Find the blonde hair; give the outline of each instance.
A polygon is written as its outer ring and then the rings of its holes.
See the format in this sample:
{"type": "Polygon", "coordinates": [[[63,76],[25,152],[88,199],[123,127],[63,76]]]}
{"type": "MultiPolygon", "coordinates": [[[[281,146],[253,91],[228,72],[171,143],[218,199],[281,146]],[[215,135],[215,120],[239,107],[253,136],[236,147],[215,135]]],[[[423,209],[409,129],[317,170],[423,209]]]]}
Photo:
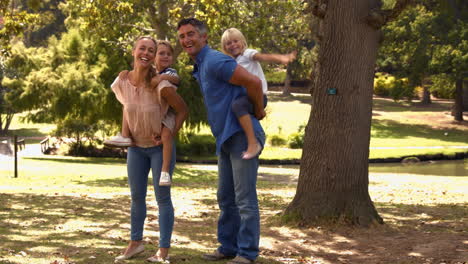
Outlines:
{"type": "MultiPolygon", "coordinates": [[[[133,44],[132,50],[133,52],[136,48],[139,41],[143,39],[148,39],[152,41],[154,43],[155,47],[155,52],[157,52],[157,49],[158,43],[153,37],[149,36],[141,36],[137,37],[133,44]]],[[[152,67],[151,66],[145,78],[146,85],[149,86],[152,78],[157,74],[155,69],[152,67]]]]}
{"type": "Polygon", "coordinates": [[[229,54],[225,48],[225,46],[229,40],[236,39],[240,40],[243,46],[241,52],[242,54],[247,48],[247,43],[246,39],[242,33],[242,32],[235,28],[226,29],[221,38],[221,44],[222,50],[224,53],[229,55],[229,54]]]}
{"type": "Polygon", "coordinates": [[[157,47],[160,47],[158,46],[163,45],[169,48],[172,54],[173,52],[174,54],[174,50],[170,42],[166,40],[157,40],[157,47]]]}

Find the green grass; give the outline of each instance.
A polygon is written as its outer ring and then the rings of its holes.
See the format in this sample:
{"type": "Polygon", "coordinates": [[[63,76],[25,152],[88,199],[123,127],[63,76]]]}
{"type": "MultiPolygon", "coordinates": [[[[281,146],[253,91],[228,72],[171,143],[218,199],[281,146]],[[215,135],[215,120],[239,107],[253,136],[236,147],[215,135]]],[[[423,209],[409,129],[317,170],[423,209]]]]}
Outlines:
{"type": "MultiPolygon", "coordinates": [[[[115,159],[57,157],[19,158],[19,178],[9,178],[11,161],[0,160],[0,260],[1,264],[100,263],[113,263],[114,258],[125,246],[128,238],[130,201],[124,160],[115,159]]],[[[386,240],[398,236],[398,243],[404,243],[403,239],[430,235],[430,242],[448,238],[451,245],[459,243],[465,237],[467,209],[467,182],[465,178],[451,174],[445,169],[442,176],[419,174],[420,170],[392,173],[381,167],[371,170],[369,190],[379,212],[386,222],[385,226],[364,231],[333,228],[329,230],[288,226],[282,226],[275,218],[290,202],[295,194],[295,180],[300,172],[297,166],[261,166],[259,170],[258,192],[261,211],[261,228],[262,232],[260,264],[283,263],[285,258],[300,264],[306,258],[317,263],[334,263],[335,256],[356,257],[351,263],[363,263],[358,259],[362,253],[348,255],[350,249],[361,243],[366,250],[373,245],[365,242],[370,237],[385,243],[372,249],[373,257],[388,256],[380,251],[379,246],[392,253],[393,248],[386,245],[386,240]],[[315,257],[330,253],[332,257],[329,262],[319,262],[315,257]],[[353,242],[344,246],[343,237],[353,242]]],[[[200,258],[201,254],[217,247],[216,224],[218,213],[216,198],[217,165],[196,165],[179,163],[176,168],[172,193],[176,220],[171,251],[172,263],[206,263],[200,258]]],[[[158,235],[157,208],[154,199],[153,187],[149,184],[148,197],[148,216],[145,229],[146,251],[140,256],[126,263],[140,263],[156,251],[158,235]]],[[[423,263],[431,254],[405,262],[407,252],[390,254],[394,258],[374,263],[423,263]]],[[[424,243],[424,239],[410,246],[415,247],[424,243]]]]}

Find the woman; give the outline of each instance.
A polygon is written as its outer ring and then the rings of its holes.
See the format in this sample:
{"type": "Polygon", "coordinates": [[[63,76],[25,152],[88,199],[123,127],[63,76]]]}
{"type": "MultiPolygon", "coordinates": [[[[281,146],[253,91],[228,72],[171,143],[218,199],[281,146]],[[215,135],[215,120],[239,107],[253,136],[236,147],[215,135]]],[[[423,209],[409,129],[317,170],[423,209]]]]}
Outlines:
{"type": "MultiPolygon", "coordinates": [[[[151,169],[153,176],[153,184],[159,211],[159,224],[160,230],[159,251],[147,260],[151,262],[167,262],[174,221],[174,211],[171,199],[170,186],[159,186],[162,162],[162,147],[158,144],[161,131],[161,122],[169,105],[176,113],[173,135],[180,129],[188,114],[187,106],[183,100],[176,92],[176,87],[167,81],[161,81],[155,90],[150,88],[151,81],[156,75],[152,65],[157,51],[157,43],[152,37],[140,37],[135,42],[132,52],[134,68],[127,74],[121,74],[111,86],[117,98],[124,105],[124,123],[128,128],[129,135],[132,139],[134,146],[129,147],[127,153],[127,161],[128,181],[131,193],[131,239],[123,255],[116,257],[116,261],[128,259],[144,251],[143,238],[143,229],[146,216],[146,202],[147,185],[149,170],[151,169]]],[[[175,149],[173,149],[170,170],[171,176],[175,165],[175,149]]]]}

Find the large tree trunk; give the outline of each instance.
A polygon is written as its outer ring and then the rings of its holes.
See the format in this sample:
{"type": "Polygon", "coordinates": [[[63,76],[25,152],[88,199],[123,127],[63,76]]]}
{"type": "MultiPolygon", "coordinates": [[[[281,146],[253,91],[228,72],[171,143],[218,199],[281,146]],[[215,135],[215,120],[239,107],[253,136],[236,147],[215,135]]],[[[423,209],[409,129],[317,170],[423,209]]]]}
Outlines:
{"type": "Polygon", "coordinates": [[[423,90],[421,102],[423,104],[430,104],[432,103],[431,99],[431,95],[428,87],[424,85],[423,90]]]}
{"type": "Polygon", "coordinates": [[[286,72],[286,77],[285,77],[283,89],[282,94],[283,96],[287,96],[291,95],[290,89],[291,87],[291,64],[288,64],[286,72]]]}
{"type": "Polygon", "coordinates": [[[462,95],[463,101],[463,111],[468,111],[468,80],[464,80],[463,83],[463,89],[462,87],[463,93],[463,97],[462,95]]]}
{"type": "Polygon", "coordinates": [[[454,119],[457,121],[463,121],[463,80],[461,79],[457,79],[459,80],[456,80],[455,97],[454,112],[454,119]]]}
{"type": "Polygon", "coordinates": [[[366,24],[365,19],[371,9],[377,6],[379,1],[367,1],[351,0],[346,1],[332,0],[320,2],[329,2],[323,17],[321,28],[322,32],[318,58],[318,66],[313,99],[313,107],[306,130],[297,191],[293,200],[284,214],[298,217],[304,222],[309,223],[340,220],[349,223],[365,226],[375,223],[383,223],[372,202],[368,190],[368,163],[372,109],[373,78],[379,39],[379,31],[366,24]]]}

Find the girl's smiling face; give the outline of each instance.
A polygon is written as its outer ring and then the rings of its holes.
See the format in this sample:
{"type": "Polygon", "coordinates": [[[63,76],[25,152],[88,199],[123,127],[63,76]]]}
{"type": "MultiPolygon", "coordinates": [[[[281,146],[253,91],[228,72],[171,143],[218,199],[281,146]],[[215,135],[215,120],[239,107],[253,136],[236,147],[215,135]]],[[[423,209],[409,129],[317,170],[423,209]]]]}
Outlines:
{"type": "Polygon", "coordinates": [[[158,71],[158,72],[163,70],[169,67],[173,62],[173,55],[171,49],[167,46],[163,44],[159,44],[157,49],[155,61],[156,67],[158,71]]]}
{"type": "Polygon", "coordinates": [[[239,39],[233,38],[226,41],[224,48],[224,50],[228,52],[230,56],[236,57],[240,55],[241,54],[244,47],[242,41],[239,39]]]}

